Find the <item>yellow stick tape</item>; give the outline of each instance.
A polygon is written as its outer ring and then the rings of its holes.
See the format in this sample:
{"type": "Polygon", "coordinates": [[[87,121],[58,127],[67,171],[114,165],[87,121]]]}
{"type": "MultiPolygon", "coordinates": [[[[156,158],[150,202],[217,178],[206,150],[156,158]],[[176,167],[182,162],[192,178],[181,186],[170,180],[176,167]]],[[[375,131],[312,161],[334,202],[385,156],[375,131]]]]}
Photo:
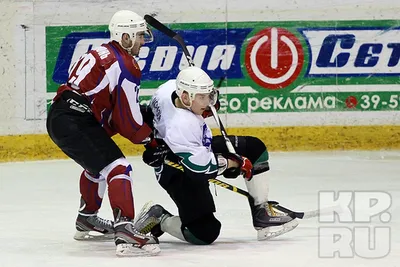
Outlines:
{"type": "MultiPolygon", "coordinates": [[[[231,128],[227,129],[228,134],[235,135],[248,135],[260,138],[267,146],[269,151],[305,151],[328,150],[367,150],[390,149],[400,149],[400,126],[389,126],[321,126],[311,127],[307,126],[303,127],[271,127],[231,128]]],[[[41,135],[20,135],[0,136],[0,162],[15,161],[58,159],[67,158],[64,154],[52,141],[46,134],[41,135]]],[[[140,155],[143,151],[143,145],[135,145],[126,139],[120,136],[116,136],[112,138],[118,144],[125,155],[140,155]]],[[[220,134],[218,129],[213,129],[213,134],[216,135],[220,134]]]]}

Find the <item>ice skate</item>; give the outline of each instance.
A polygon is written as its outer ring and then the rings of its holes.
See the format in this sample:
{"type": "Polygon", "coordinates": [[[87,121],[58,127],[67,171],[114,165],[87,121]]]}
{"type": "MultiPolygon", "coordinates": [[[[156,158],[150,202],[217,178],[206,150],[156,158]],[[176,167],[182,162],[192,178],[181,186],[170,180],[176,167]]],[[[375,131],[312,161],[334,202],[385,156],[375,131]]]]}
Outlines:
{"type": "Polygon", "coordinates": [[[80,241],[112,241],[114,237],[113,221],[101,218],[97,216],[97,212],[93,213],[88,212],[84,209],[85,205],[84,201],[81,198],[81,208],[78,214],[76,221],[76,232],[73,239],[80,241]]]}
{"type": "Polygon", "coordinates": [[[146,235],[139,232],[135,227],[133,221],[127,218],[118,216],[114,225],[115,233],[116,255],[123,257],[148,256],[154,256],[160,253],[159,242],[157,238],[151,235],[146,235]]]}
{"type": "Polygon", "coordinates": [[[160,237],[163,233],[160,226],[161,222],[166,218],[172,216],[172,214],[165,210],[162,206],[157,204],[153,206],[151,202],[147,202],[143,207],[137,217],[135,221],[135,225],[136,229],[143,234],[151,233],[153,236],[160,237]]]}
{"type": "Polygon", "coordinates": [[[252,211],[253,223],[254,228],[257,230],[257,239],[261,241],[264,240],[268,240],[284,234],[294,229],[298,226],[298,221],[287,215],[276,211],[271,204],[265,203],[255,206],[250,201],[251,211],[252,211]]]}

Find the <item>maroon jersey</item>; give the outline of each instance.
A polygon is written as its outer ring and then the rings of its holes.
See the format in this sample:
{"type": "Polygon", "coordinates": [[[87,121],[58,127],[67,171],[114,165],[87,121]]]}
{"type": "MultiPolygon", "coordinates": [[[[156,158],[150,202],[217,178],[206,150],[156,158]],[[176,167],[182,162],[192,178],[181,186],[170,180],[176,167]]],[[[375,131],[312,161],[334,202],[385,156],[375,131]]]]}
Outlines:
{"type": "Polygon", "coordinates": [[[60,86],[54,99],[55,101],[64,90],[74,90],[78,93],[87,97],[91,104],[91,108],[95,117],[110,136],[118,133],[134,143],[139,143],[145,139],[151,132],[150,127],[144,122],[140,109],[138,95],[139,95],[141,72],[139,66],[132,56],[128,54],[126,50],[122,49],[117,42],[113,41],[89,51],[85,54],[70,68],[68,82],[60,86]]]}

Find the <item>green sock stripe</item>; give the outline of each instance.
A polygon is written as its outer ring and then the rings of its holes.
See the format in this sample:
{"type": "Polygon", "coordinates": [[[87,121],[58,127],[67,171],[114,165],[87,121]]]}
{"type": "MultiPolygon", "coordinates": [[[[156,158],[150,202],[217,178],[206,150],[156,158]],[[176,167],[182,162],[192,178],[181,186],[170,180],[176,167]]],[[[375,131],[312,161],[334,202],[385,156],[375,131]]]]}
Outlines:
{"type": "Polygon", "coordinates": [[[186,241],[192,244],[197,245],[207,245],[207,243],[201,240],[196,237],[186,228],[184,229],[183,230],[183,236],[185,237],[186,241]]]}
{"type": "Polygon", "coordinates": [[[269,155],[267,150],[266,149],[263,153],[256,161],[253,165],[254,165],[261,162],[265,162],[269,160],[269,155]]]}

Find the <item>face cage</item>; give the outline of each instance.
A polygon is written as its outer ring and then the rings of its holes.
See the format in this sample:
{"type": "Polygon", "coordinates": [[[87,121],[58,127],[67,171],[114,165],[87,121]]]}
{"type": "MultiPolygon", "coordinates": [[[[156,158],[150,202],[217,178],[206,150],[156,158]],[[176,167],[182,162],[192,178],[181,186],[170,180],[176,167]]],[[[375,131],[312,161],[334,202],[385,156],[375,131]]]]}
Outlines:
{"type": "Polygon", "coordinates": [[[154,37],[152,32],[151,29],[148,28],[148,29],[144,31],[144,36],[145,34],[144,39],[145,43],[150,43],[154,41],[154,37]]]}
{"type": "Polygon", "coordinates": [[[215,105],[217,103],[218,97],[218,92],[216,88],[215,89],[214,87],[210,93],[210,105],[215,105]]]}
{"type": "Polygon", "coordinates": [[[132,34],[133,36],[130,37],[132,41],[133,46],[134,45],[136,41],[136,39],[139,33],[144,32],[144,42],[146,43],[150,43],[154,41],[154,37],[152,31],[149,29],[148,29],[144,31],[138,31],[132,34]]]}
{"type": "MultiPolygon", "coordinates": [[[[211,92],[207,94],[209,94],[209,98],[210,100],[209,105],[215,105],[217,101],[218,94],[216,89],[214,87],[211,92]]],[[[187,92],[189,96],[189,100],[190,104],[189,106],[185,105],[181,99],[182,104],[188,108],[191,108],[193,100],[195,99],[196,94],[204,94],[204,92],[194,92],[190,93],[186,91],[187,92]]]]}
{"type": "MultiPolygon", "coordinates": [[[[144,31],[144,38],[145,44],[153,42],[154,39],[152,31],[149,29],[148,29],[144,31]]],[[[122,39],[119,43],[128,53],[130,53],[132,48],[134,47],[138,33],[142,32],[143,31],[139,31],[132,34],[133,36],[129,38],[132,40],[132,46],[131,46],[127,48],[123,47],[122,43],[122,39]]]]}

